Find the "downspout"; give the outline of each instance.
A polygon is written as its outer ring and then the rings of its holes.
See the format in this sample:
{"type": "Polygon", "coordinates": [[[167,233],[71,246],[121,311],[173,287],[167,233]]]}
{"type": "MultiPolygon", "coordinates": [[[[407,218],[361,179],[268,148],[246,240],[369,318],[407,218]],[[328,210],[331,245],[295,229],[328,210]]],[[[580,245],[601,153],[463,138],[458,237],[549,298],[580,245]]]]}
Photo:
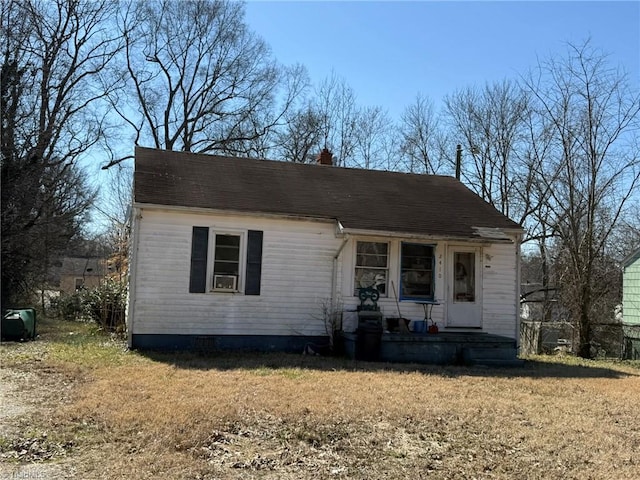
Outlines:
{"type": "Polygon", "coordinates": [[[516,234],[516,286],[515,290],[516,294],[515,296],[516,308],[516,317],[515,328],[516,348],[519,354],[520,344],[520,322],[521,310],[520,299],[521,277],[521,246],[522,234],[516,234]]]}
{"type": "Polygon", "coordinates": [[[337,271],[338,259],[342,251],[346,245],[349,240],[349,234],[344,233],[344,229],[341,223],[337,220],[337,234],[342,235],[343,239],[342,243],[337,250],[333,257],[332,266],[331,291],[331,308],[334,308],[336,306],[337,286],[337,271]]]}

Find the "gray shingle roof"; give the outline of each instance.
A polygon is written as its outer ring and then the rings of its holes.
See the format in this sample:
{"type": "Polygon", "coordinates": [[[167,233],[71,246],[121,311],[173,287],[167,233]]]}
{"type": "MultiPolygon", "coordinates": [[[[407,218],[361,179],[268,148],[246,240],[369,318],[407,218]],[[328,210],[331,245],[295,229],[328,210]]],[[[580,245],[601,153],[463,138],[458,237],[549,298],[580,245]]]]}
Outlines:
{"type": "Polygon", "coordinates": [[[182,207],[207,208],[240,212],[303,216],[339,220],[346,229],[392,232],[425,235],[472,238],[478,238],[477,227],[501,229],[519,229],[520,227],[452,177],[366,170],[229,157],[160,150],[137,147],[135,152],[134,203],[182,207]]]}
{"type": "Polygon", "coordinates": [[[64,257],[62,260],[62,264],[60,273],[63,275],[82,276],[104,276],[104,267],[101,267],[100,263],[101,259],[92,257],[64,257]]]}

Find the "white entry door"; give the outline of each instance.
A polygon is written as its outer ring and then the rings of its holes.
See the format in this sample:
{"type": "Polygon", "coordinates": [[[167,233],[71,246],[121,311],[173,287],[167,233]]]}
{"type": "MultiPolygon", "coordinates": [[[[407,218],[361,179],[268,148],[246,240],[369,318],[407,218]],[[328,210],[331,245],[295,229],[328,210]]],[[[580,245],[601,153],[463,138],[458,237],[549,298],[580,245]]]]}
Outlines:
{"type": "Polygon", "coordinates": [[[448,286],[447,327],[478,328],[482,327],[481,271],[480,266],[480,248],[457,248],[450,249],[449,259],[448,286]]]}

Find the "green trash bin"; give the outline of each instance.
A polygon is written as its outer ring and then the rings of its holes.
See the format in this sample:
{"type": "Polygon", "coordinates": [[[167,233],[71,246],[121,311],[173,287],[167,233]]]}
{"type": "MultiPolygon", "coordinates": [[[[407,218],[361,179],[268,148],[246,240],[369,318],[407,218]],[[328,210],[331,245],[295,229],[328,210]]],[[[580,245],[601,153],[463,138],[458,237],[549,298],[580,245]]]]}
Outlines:
{"type": "Polygon", "coordinates": [[[22,309],[10,309],[5,312],[2,318],[1,327],[1,336],[3,339],[26,340],[32,340],[36,338],[36,311],[32,308],[26,308],[22,309]]]}

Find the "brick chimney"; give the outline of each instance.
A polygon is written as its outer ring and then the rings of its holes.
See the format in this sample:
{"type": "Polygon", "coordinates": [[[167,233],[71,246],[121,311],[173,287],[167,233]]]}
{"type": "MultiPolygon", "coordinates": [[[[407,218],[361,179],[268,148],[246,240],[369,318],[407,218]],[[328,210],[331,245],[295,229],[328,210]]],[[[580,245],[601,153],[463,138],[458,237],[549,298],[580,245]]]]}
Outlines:
{"type": "Polygon", "coordinates": [[[317,163],[320,165],[325,165],[332,166],[333,164],[333,160],[332,162],[333,157],[332,153],[325,147],[318,156],[317,159],[317,163]]]}

